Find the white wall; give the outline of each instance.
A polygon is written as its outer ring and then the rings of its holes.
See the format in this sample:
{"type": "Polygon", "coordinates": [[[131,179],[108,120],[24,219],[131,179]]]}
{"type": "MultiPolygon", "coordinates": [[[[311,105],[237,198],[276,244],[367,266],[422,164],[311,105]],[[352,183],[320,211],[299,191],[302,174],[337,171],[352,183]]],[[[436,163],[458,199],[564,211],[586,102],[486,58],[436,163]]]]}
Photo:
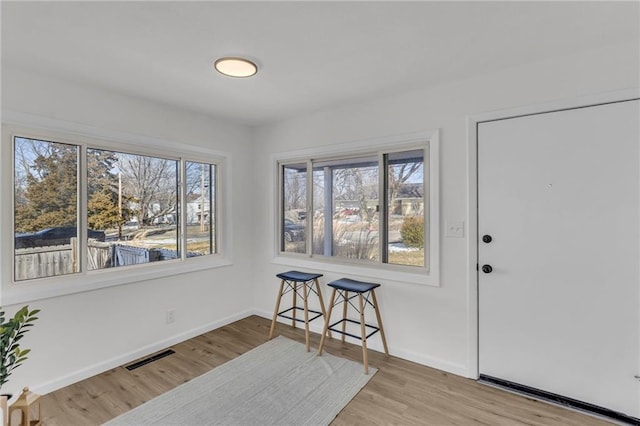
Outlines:
{"type": "MultiPolygon", "coordinates": [[[[272,205],[273,182],[260,177],[272,175],[272,155],[300,149],[436,129],[441,129],[440,167],[441,173],[441,223],[466,220],[468,216],[467,116],[473,114],[640,86],[639,81],[639,47],[637,42],[559,58],[422,90],[341,107],[259,128],[255,131],[255,197],[258,205],[272,205]]],[[[441,287],[437,288],[384,280],[378,294],[388,342],[393,354],[462,375],[474,376],[473,357],[469,355],[474,351],[470,317],[476,310],[469,304],[469,262],[476,262],[467,258],[468,238],[445,238],[441,228],[441,287]]],[[[255,307],[268,318],[274,303],[277,283],[274,274],[284,270],[297,268],[294,260],[287,266],[273,260],[273,213],[257,218],[258,254],[253,272],[255,307]]],[[[339,278],[342,274],[334,272],[325,275],[324,282],[339,278]]],[[[372,337],[371,346],[380,348],[379,338],[372,337]]],[[[323,264],[317,263],[317,271],[323,271],[323,264]]],[[[312,327],[319,331],[320,320],[312,327]]]]}
{"type": "MultiPolygon", "coordinates": [[[[42,309],[39,320],[23,342],[33,350],[26,364],[16,370],[2,391],[17,392],[26,384],[38,392],[46,392],[184,339],[245,316],[252,306],[251,298],[245,297],[250,291],[252,241],[245,224],[251,221],[250,197],[231,197],[232,228],[232,265],[183,275],[166,277],[93,291],[31,302],[29,307],[42,309]],[[168,308],[176,308],[176,322],[169,325],[165,324],[165,313],[168,308]]],[[[244,166],[250,154],[250,131],[245,127],[167,106],[160,105],[73,83],[53,79],[17,70],[2,68],[2,110],[29,114],[90,126],[107,131],[122,132],[229,153],[232,160],[232,193],[245,194],[252,184],[244,166]]],[[[2,216],[10,215],[9,203],[3,203],[2,216]]],[[[20,305],[3,307],[8,311],[14,312],[20,305]]]]}

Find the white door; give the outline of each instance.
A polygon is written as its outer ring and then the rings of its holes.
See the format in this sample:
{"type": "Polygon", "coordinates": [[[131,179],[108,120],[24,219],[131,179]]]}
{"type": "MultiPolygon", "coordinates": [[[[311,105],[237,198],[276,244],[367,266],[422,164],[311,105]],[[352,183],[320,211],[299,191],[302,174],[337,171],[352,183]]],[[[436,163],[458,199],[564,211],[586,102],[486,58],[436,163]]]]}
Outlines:
{"type": "Polygon", "coordinates": [[[639,100],[635,100],[479,123],[478,128],[478,162],[479,344],[479,372],[483,375],[508,381],[609,409],[633,417],[640,418],[640,381],[633,376],[640,375],[640,266],[640,161],[639,100]],[[493,267],[491,272],[482,272],[484,264],[493,267]],[[482,242],[485,235],[491,236],[491,242],[482,242]]]}

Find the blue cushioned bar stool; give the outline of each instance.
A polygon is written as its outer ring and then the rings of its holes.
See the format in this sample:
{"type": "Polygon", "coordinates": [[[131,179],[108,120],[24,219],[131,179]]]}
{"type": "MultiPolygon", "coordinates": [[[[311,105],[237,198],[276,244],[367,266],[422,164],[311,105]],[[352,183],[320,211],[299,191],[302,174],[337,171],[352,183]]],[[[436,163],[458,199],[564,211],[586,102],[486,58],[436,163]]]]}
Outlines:
{"type": "Polygon", "coordinates": [[[306,348],[308,353],[310,351],[309,328],[309,322],[321,316],[326,316],[326,312],[321,290],[318,282],[318,278],[324,275],[320,274],[306,273],[297,271],[289,271],[275,275],[282,280],[277,299],[270,331],[269,340],[273,337],[277,318],[278,316],[292,320],[292,326],[296,328],[296,322],[304,322],[305,326],[306,348]],[[292,307],[279,312],[282,297],[286,294],[290,292],[292,293],[293,303],[292,307]],[[321,311],[309,309],[308,302],[310,293],[315,293],[318,297],[321,311]],[[303,302],[303,307],[297,306],[297,297],[300,296],[303,302]],[[303,311],[304,317],[302,320],[296,316],[297,311],[303,311]],[[310,318],[309,313],[315,315],[310,318]]]}
{"type": "Polygon", "coordinates": [[[341,334],[343,343],[347,335],[357,339],[361,339],[362,344],[364,371],[368,375],[368,361],[366,340],[379,331],[383,344],[385,355],[389,356],[385,335],[375,293],[375,289],[381,284],[362,282],[346,278],[342,278],[327,284],[333,289],[323,332],[318,351],[318,355],[322,354],[325,338],[328,332],[333,331],[341,334]],[[333,307],[343,302],[343,315],[342,319],[330,325],[330,320],[333,307]],[[365,323],[365,307],[368,305],[374,309],[376,316],[377,326],[365,323]],[[360,325],[361,336],[357,336],[346,331],[347,322],[360,325]],[[359,321],[347,318],[347,310],[349,304],[359,313],[359,321]],[[358,297],[358,306],[354,305],[351,300],[358,297]],[[342,298],[336,302],[336,293],[342,298]],[[341,329],[336,328],[338,325],[342,325],[341,329]],[[367,334],[367,329],[373,330],[367,334]]]}

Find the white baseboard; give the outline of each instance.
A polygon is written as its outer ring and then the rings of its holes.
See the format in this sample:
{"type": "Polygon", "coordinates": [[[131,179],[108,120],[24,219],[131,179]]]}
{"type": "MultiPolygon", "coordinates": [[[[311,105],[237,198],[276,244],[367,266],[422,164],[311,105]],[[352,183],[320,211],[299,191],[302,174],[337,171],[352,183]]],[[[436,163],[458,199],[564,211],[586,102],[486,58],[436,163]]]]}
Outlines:
{"type": "MultiPolygon", "coordinates": [[[[476,378],[471,376],[468,368],[461,364],[453,363],[449,361],[437,358],[395,347],[389,347],[390,355],[443,371],[460,376],[468,378],[476,378]]],[[[383,347],[381,343],[378,339],[373,339],[367,342],[368,348],[379,352],[383,352],[383,347]]],[[[323,324],[322,321],[312,321],[309,325],[310,331],[320,334],[322,333],[323,324]]],[[[274,313],[262,310],[254,310],[253,314],[257,315],[270,320],[271,320],[274,313]]],[[[359,344],[358,340],[347,337],[347,340],[355,344],[359,344]]],[[[279,319],[279,322],[290,323],[290,321],[279,319]]]]}
{"type": "Polygon", "coordinates": [[[32,391],[38,394],[43,395],[72,384],[138,359],[189,339],[247,317],[253,314],[253,310],[247,310],[184,332],[116,357],[102,361],[51,381],[30,387],[32,391]]]}

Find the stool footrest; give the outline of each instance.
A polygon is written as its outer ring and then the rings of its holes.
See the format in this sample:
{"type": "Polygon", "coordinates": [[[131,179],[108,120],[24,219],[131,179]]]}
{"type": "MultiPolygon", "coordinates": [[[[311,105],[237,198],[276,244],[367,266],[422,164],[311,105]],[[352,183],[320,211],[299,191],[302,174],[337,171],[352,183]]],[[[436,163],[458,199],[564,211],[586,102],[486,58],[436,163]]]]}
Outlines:
{"type": "MultiPolygon", "coordinates": [[[[291,311],[295,309],[304,312],[304,308],[300,307],[294,307],[287,309],[280,312],[277,315],[284,318],[297,321],[298,322],[305,322],[304,318],[295,318],[292,316],[285,315],[286,313],[291,311]]],[[[314,316],[309,318],[309,322],[323,315],[322,312],[314,310],[308,309],[309,314],[310,313],[317,314],[314,316]]]]}
{"type": "MultiPolygon", "coordinates": [[[[349,322],[354,324],[361,325],[361,322],[346,318],[348,319],[342,319],[332,324],[328,328],[328,330],[352,337],[359,340],[363,339],[361,335],[355,335],[339,329],[333,328],[336,326],[344,322],[349,322]]],[[[367,334],[365,338],[367,339],[376,333],[380,331],[380,328],[369,324],[365,323],[365,327],[372,329],[374,330],[371,333],[367,334]]]]}

